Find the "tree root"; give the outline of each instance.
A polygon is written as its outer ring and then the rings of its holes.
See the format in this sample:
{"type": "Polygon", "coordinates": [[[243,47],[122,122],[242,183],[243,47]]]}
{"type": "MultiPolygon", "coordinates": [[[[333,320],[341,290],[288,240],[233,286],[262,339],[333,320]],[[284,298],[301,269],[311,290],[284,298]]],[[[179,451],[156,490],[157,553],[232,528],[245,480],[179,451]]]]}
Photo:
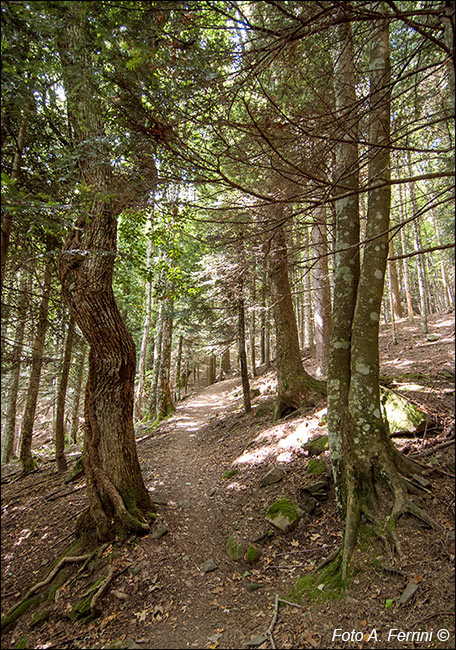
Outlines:
{"type": "Polygon", "coordinates": [[[100,584],[98,589],[91,599],[90,608],[92,616],[96,616],[98,612],[97,607],[97,602],[106,590],[111,581],[113,577],[113,569],[112,565],[110,565],[107,576],[105,578],[100,584]]]}

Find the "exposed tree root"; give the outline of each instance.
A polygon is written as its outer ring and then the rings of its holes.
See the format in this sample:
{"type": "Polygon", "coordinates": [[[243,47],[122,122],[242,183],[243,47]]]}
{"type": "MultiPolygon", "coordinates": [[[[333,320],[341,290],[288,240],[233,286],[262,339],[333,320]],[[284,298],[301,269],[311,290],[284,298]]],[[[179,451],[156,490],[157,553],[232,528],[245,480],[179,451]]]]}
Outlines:
{"type": "Polygon", "coordinates": [[[97,602],[106,590],[110,583],[113,577],[113,569],[112,565],[110,565],[107,576],[105,578],[100,584],[98,589],[93,596],[90,603],[90,609],[92,616],[96,616],[98,612],[97,609],[97,602]]]}

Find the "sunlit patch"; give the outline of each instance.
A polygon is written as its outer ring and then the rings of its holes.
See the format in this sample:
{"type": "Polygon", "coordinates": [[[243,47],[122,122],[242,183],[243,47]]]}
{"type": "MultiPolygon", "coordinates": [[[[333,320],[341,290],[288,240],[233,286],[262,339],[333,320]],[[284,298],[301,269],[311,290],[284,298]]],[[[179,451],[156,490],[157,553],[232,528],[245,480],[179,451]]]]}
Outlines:
{"type": "Polygon", "coordinates": [[[228,486],[227,484],[227,489],[230,489],[236,491],[242,491],[247,489],[247,486],[239,483],[240,482],[231,482],[228,486]]]}
{"type": "Polygon", "coordinates": [[[15,543],[14,545],[17,546],[19,545],[25,540],[32,534],[32,531],[28,529],[24,529],[19,533],[19,537],[18,539],[15,543]]]}

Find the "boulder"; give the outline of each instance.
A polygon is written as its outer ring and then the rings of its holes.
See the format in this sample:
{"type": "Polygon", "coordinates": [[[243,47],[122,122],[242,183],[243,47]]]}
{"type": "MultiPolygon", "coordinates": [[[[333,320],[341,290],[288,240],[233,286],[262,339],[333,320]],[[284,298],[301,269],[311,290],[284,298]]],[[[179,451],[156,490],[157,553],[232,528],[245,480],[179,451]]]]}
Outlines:
{"type": "Polygon", "coordinates": [[[238,534],[233,534],[227,539],[226,544],[226,552],[229,557],[234,561],[239,561],[243,557],[245,549],[244,543],[238,534]]]}
{"type": "Polygon", "coordinates": [[[268,509],[266,513],[266,520],[273,525],[286,533],[294,529],[297,525],[299,520],[302,516],[303,512],[292,500],[286,497],[281,497],[274,502],[268,509]]]}
{"type": "Polygon", "coordinates": [[[272,467],[260,480],[260,487],[264,487],[278,482],[283,478],[284,474],[281,469],[277,467],[272,467]]]}

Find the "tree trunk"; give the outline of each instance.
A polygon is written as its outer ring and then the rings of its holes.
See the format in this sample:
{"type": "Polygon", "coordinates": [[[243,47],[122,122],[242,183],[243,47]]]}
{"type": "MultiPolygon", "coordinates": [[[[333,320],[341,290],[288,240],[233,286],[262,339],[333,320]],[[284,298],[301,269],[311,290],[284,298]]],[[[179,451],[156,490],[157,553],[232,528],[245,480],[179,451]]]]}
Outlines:
{"type": "Polygon", "coordinates": [[[250,351],[251,367],[252,377],[256,377],[256,351],[255,347],[256,343],[256,269],[254,269],[252,281],[252,290],[251,294],[252,302],[251,316],[250,333],[250,351]]]}
{"type": "Polygon", "coordinates": [[[277,226],[272,238],[272,243],[269,264],[273,306],[273,310],[276,332],[276,353],[278,392],[274,413],[274,419],[278,419],[306,404],[314,404],[325,391],[323,383],[316,380],[306,373],[301,361],[296,321],[293,307],[288,274],[288,260],[283,217],[277,220],[277,226]]]}
{"type": "Polygon", "coordinates": [[[49,256],[45,267],[40,306],[36,334],[32,346],[32,361],[31,372],[27,392],[27,396],[25,408],[21,426],[21,439],[20,458],[24,473],[32,471],[35,465],[32,455],[32,438],[39,388],[41,374],[43,353],[48,322],[48,311],[51,286],[53,259],[49,256]]]}
{"type": "Polygon", "coordinates": [[[209,357],[207,367],[207,384],[208,386],[214,384],[216,380],[216,357],[213,353],[209,357]]]}
{"type": "MultiPolygon", "coordinates": [[[[406,295],[407,310],[409,321],[413,324],[414,318],[414,312],[411,294],[408,263],[408,258],[404,257],[402,266],[403,272],[404,288],[406,295]]],[[[405,256],[407,252],[406,248],[405,231],[405,226],[402,226],[400,230],[401,244],[401,254],[405,256]]],[[[406,218],[405,209],[402,197],[402,188],[399,184],[399,194],[401,217],[403,222],[406,218]]]]}
{"type": "Polygon", "coordinates": [[[243,393],[244,409],[245,413],[249,413],[251,410],[250,389],[248,373],[245,333],[245,310],[242,281],[239,287],[240,295],[238,299],[238,330],[239,352],[239,359],[243,393]]]}
{"type": "Polygon", "coordinates": [[[163,297],[164,310],[162,322],[162,326],[163,330],[161,340],[161,349],[156,402],[156,416],[161,419],[168,416],[174,410],[174,406],[170,383],[171,357],[172,340],[174,305],[174,298],[172,292],[172,287],[168,287],[167,294],[163,297]]]}
{"type": "Polygon", "coordinates": [[[230,372],[231,368],[230,357],[230,351],[228,347],[224,352],[222,356],[221,364],[221,368],[223,373],[223,375],[225,375],[230,372]]]}
{"type": "MultiPolygon", "coordinates": [[[[312,298],[311,275],[309,265],[304,270],[304,278],[303,287],[304,293],[303,298],[302,339],[304,349],[309,350],[313,345],[313,321],[312,298]]],[[[304,229],[303,241],[304,249],[307,253],[307,257],[309,257],[309,235],[307,226],[305,224],[304,229]]]]}
{"type": "MultiPolygon", "coordinates": [[[[396,260],[392,260],[388,262],[388,268],[390,280],[391,304],[392,318],[402,318],[402,308],[397,269],[396,260]]],[[[391,237],[389,243],[389,256],[393,258],[395,254],[393,240],[391,237]]]]}
{"type": "Polygon", "coordinates": [[[16,433],[16,414],[20,375],[22,350],[23,348],[27,311],[27,306],[29,298],[27,291],[29,284],[30,275],[27,270],[22,277],[20,285],[20,295],[19,299],[16,332],[12,351],[11,366],[10,389],[7,404],[7,408],[2,438],[1,453],[1,465],[9,462],[13,456],[16,433]]]}
{"type": "Polygon", "coordinates": [[[74,336],[74,328],[75,322],[73,313],[71,314],[68,325],[67,336],[64,349],[63,361],[57,393],[56,422],[55,420],[55,451],[57,468],[59,472],[63,472],[67,470],[67,465],[64,452],[65,440],[65,433],[64,420],[66,395],[72,352],[74,336]]]}
{"type": "Polygon", "coordinates": [[[317,377],[321,378],[327,374],[329,357],[329,348],[332,325],[331,306],[331,298],[329,282],[327,249],[326,226],[326,213],[325,206],[323,206],[318,217],[318,221],[313,225],[312,232],[313,256],[319,258],[314,261],[313,270],[313,293],[314,309],[316,356],[317,366],[317,377]]]}
{"type": "Polygon", "coordinates": [[[182,366],[182,361],[183,339],[183,334],[179,335],[178,347],[176,364],[175,383],[175,400],[180,402],[181,396],[181,390],[184,384],[183,379],[181,368],[182,366]]]}
{"type": "Polygon", "coordinates": [[[88,19],[88,4],[74,3],[64,8],[59,36],[59,48],[62,64],[63,78],[75,142],[78,146],[79,166],[84,181],[93,193],[88,216],[82,214],[66,240],[60,259],[60,275],[64,297],[79,327],[90,345],[88,373],[85,396],[85,468],[89,510],[78,520],[78,533],[90,543],[94,536],[97,541],[127,536],[131,530],[145,532],[149,530],[147,518],[153,507],[142,478],[136,449],[133,420],[134,387],[136,359],[134,342],[123,321],[114,296],[112,284],[117,234],[117,216],[121,204],[111,197],[117,186],[112,177],[110,147],[104,129],[104,112],[100,102],[100,94],[92,63],[93,44],[91,40],[88,19]]]}
{"type": "Polygon", "coordinates": [[[86,349],[84,346],[84,349],[80,356],[77,368],[76,379],[76,383],[74,393],[72,415],[70,429],[70,435],[73,443],[77,443],[77,436],[79,425],[79,409],[82,386],[86,357],[86,349]]]}
{"type": "MultiPolygon", "coordinates": [[[[406,480],[400,475],[412,472],[412,465],[397,452],[390,439],[382,415],[379,386],[378,329],[388,251],[388,234],[391,190],[389,185],[390,173],[389,133],[390,117],[390,73],[388,27],[386,20],[376,22],[373,31],[370,51],[369,186],[384,181],[385,186],[369,190],[368,199],[367,242],[358,286],[351,330],[351,341],[337,338],[343,310],[353,308],[355,283],[351,281],[345,293],[341,287],[336,287],[333,344],[328,385],[329,400],[328,423],[331,457],[335,477],[337,500],[344,526],[343,546],[338,561],[343,585],[346,578],[349,560],[356,544],[360,519],[362,514],[382,528],[386,537],[395,544],[394,527],[397,519],[403,512],[411,512],[424,519],[421,513],[406,498],[406,480]],[[384,527],[379,483],[387,483],[394,499],[391,514],[384,527]],[[339,350],[345,350],[341,369],[334,363],[339,350]]],[[[350,277],[352,273],[340,255],[336,275],[342,285],[343,276],[350,277]]],[[[344,36],[340,43],[351,41],[349,24],[342,24],[338,29],[344,36]]],[[[339,237],[345,234],[339,228],[339,237]]]]}
{"type": "Polygon", "coordinates": [[[151,384],[148,403],[148,411],[149,417],[154,418],[156,417],[156,410],[158,391],[160,366],[161,362],[162,343],[163,333],[164,305],[163,300],[160,300],[159,309],[156,324],[156,331],[154,345],[154,352],[151,384]]]}

